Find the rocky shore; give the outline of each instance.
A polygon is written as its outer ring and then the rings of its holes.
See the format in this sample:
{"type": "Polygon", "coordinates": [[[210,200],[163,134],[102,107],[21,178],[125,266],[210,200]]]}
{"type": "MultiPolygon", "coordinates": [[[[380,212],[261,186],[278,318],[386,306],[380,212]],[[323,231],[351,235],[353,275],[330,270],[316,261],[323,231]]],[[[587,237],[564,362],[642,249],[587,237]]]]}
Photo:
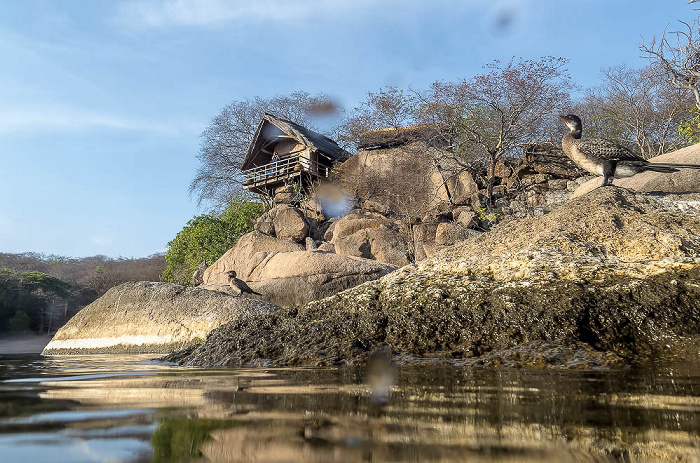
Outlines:
{"type": "Polygon", "coordinates": [[[134,282],[119,285],[111,289],[103,296],[84,308],[59,330],[41,353],[48,355],[60,354],[117,353],[166,353],[201,343],[210,331],[224,323],[256,319],[279,308],[266,302],[243,298],[236,298],[224,293],[166,283],[144,282],[134,282]]]}
{"type": "Polygon", "coordinates": [[[324,299],[250,318],[234,320],[212,331],[204,343],[172,355],[167,359],[188,365],[223,366],[256,365],[338,365],[362,362],[379,349],[400,362],[447,362],[461,364],[502,364],[547,367],[581,367],[612,366],[674,354],[700,331],[700,194],[643,194],[615,187],[601,188],[566,203],[545,216],[510,221],[485,234],[444,249],[434,257],[324,299]]]}

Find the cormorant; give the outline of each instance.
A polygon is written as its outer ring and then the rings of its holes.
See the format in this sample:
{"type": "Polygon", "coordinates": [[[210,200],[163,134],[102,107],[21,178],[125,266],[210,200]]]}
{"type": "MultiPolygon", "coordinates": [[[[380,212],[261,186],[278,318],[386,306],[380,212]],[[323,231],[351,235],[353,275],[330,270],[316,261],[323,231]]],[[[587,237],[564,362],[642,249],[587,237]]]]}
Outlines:
{"type": "Polygon", "coordinates": [[[562,147],[565,154],[580,167],[589,172],[604,177],[602,186],[612,185],[614,178],[630,177],[640,172],[649,171],[668,173],[676,172],[681,168],[687,168],[700,169],[700,165],[686,164],[652,163],[633,153],[628,149],[613,141],[605,139],[581,139],[582,131],[582,124],[580,118],[575,115],[570,114],[565,116],[559,116],[570,129],[570,133],[565,136],[562,141],[562,147]]]}
{"type": "Polygon", "coordinates": [[[263,294],[254,291],[243,281],[237,278],[236,277],[236,271],[228,271],[228,278],[229,284],[235,296],[240,296],[244,293],[259,295],[263,294]]]}

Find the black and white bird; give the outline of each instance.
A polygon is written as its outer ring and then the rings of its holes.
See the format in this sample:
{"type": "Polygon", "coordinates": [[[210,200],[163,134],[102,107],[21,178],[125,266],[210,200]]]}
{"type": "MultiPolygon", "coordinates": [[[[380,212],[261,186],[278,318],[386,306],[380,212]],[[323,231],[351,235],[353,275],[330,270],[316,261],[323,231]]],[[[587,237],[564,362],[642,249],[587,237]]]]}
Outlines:
{"type": "Polygon", "coordinates": [[[570,114],[565,116],[559,116],[566,124],[571,131],[562,139],[562,147],[565,154],[580,167],[595,175],[604,177],[602,186],[612,185],[613,179],[618,178],[630,177],[640,172],[649,171],[668,173],[676,172],[682,168],[700,169],[700,165],[688,164],[652,163],[633,153],[628,149],[611,140],[594,138],[590,139],[581,139],[582,133],[582,124],[580,118],[575,115],[570,114]]]}
{"type": "Polygon", "coordinates": [[[240,296],[244,293],[259,295],[263,294],[256,292],[249,287],[245,282],[237,278],[235,271],[228,271],[228,277],[229,285],[231,289],[234,296],[240,296]]]}

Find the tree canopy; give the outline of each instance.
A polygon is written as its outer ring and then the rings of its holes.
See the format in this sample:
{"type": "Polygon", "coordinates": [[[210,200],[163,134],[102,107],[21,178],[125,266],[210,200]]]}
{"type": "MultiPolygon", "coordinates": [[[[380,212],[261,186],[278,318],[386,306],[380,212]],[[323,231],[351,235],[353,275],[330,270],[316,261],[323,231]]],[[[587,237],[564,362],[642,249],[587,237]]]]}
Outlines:
{"type": "Polygon", "coordinates": [[[200,164],[195,176],[190,185],[190,192],[196,196],[199,204],[205,204],[221,211],[237,197],[249,195],[242,187],[242,178],[240,167],[263,114],[267,112],[281,118],[290,120],[314,130],[319,130],[314,125],[315,116],[341,111],[336,103],[324,94],[312,95],[303,91],[297,91],[287,95],[278,95],[271,98],[257,98],[238,101],[234,101],[223,108],[211,121],[200,136],[201,142],[198,157],[200,164]]]}
{"type": "Polygon", "coordinates": [[[664,78],[655,73],[653,68],[633,69],[626,66],[618,66],[602,70],[603,79],[601,85],[588,90],[583,100],[577,107],[577,113],[587,119],[586,131],[589,136],[610,138],[627,145],[644,157],[648,158],[684,146],[689,141],[687,136],[680,130],[687,122],[694,104],[692,95],[685,91],[674,86],[664,78]]]}
{"type": "Polygon", "coordinates": [[[57,299],[67,304],[67,299],[70,293],[71,285],[55,277],[39,271],[18,272],[3,267],[0,271],[0,331],[10,330],[14,331],[29,330],[43,330],[47,326],[57,299]]]}
{"type": "Polygon", "coordinates": [[[240,236],[252,230],[256,220],[263,212],[263,206],[259,203],[247,201],[240,196],[221,213],[213,212],[193,217],[168,245],[165,257],[167,266],[161,278],[166,281],[191,286],[193,273],[201,264],[210,265],[220,257],[230,248],[234,246],[240,236]]]}

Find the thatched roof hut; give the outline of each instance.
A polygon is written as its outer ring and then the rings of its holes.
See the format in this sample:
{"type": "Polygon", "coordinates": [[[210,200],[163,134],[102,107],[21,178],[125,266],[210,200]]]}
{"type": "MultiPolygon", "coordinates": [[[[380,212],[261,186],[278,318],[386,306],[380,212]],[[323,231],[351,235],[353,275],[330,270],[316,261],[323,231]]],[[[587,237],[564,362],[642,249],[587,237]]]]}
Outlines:
{"type": "Polygon", "coordinates": [[[269,195],[278,187],[293,180],[299,180],[302,187],[315,178],[328,177],[331,168],[335,162],[343,162],[350,157],[349,153],[342,149],[336,142],[325,136],[293,122],[265,113],[261,120],[241,166],[245,179],[244,185],[249,191],[269,195]],[[277,153],[277,160],[272,158],[277,153]]]}
{"type": "Polygon", "coordinates": [[[300,150],[307,150],[318,153],[323,157],[332,161],[343,162],[351,155],[344,150],[333,140],[321,134],[288,120],[265,113],[261,120],[240,169],[244,170],[270,163],[274,151],[281,157],[292,152],[294,147],[300,150]]]}

